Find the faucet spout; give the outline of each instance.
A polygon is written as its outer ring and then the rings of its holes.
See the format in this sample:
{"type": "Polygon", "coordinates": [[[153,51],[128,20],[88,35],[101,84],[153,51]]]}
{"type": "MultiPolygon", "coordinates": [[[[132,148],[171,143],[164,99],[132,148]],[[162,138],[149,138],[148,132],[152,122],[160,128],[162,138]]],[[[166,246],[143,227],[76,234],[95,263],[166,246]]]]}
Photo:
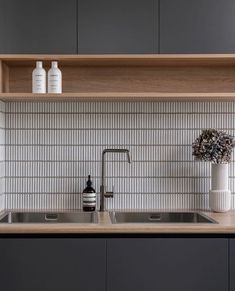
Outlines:
{"type": "Polygon", "coordinates": [[[127,149],[104,149],[102,153],[102,163],[101,178],[100,195],[100,211],[104,211],[104,200],[105,196],[107,198],[113,197],[113,192],[107,192],[105,188],[105,157],[106,153],[124,153],[127,155],[127,159],[128,163],[131,163],[131,159],[129,150],[127,149]]]}
{"type": "Polygon", "coordinates": [[[131,164],[131,158],[129,150],[127,153],[127,159],[129,164],[131,164]]]}

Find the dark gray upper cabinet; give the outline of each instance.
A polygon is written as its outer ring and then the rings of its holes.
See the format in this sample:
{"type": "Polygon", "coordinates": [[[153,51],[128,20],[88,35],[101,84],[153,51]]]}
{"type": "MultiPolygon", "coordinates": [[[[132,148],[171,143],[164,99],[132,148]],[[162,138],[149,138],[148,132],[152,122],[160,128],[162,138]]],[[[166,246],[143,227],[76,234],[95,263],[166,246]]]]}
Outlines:
{"type": "Polygon", "coordinates": [[[230,291],[235,291],[235,239],[230,239],[230,291]]]}
{"type": "Polygon", "coordinates": [[[118,291],[122,290],[135,291],[190,291],[228,291],[228,243],[227,239],[201,239],[179,238],[161,239],[147,238],[145,239],[137,238],[135,239],[113,239],[108,241],[107,248],[107,291],[118,291]]]}
{"type": "Polygon", "coordinates": [[[154,0],[120,0],[116,1],[104,0],[78,0],[78,53],[92,53],[96,54],[109,53],[151,53],[158,52],[158,21],[157,17],[158,13],[158,1],[154,0]]]}
{"type": "Polygon", "coordinates": [[[1,290],[8,291],[81,291],[105,291],[106,255],[106,244],[104,239],[51,238],[28,238],[20,239],[0,239],[1,260],[0,269],[0,274],[1,290]]]}
{"type": "Polygon", "coordinates": [[[160,53],[235,53],[235,0],[161,0],[160,5],[160,53]]]}
{"type": "Polygon", "coordinates": [[[39,0],[23,0],[19,1],[13,0],[0,0],[0,53],[42,53],[46,54],[67,53],[77,53],[76,0],[39,0]]]}

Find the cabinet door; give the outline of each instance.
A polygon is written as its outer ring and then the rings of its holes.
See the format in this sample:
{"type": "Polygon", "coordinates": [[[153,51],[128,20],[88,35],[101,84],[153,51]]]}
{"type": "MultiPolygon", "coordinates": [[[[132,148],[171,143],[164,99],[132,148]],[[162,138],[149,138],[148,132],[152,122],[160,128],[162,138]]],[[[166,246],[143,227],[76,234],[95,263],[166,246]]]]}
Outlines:
{"type": "Polygon", "coordinates": [[[230,291],[235,291],[235,239],[230,239],[230,291]]]}
{"type": "Polygon", "coordinates": [[[163,53],[235,53],[235,1],[233,0],[185,0],[162,0],[160,6],[160,52],[163,53]]]}
{"type": "Polygon", "coordinates": [[[158,0],[120,0],[116,1],[104,0],[78,0],[78,52],[81,53],[133,53],[150,53],[157,52],[158,46],[158,0]]]}
{"type": "Polygon", "coordinates": [[[11,0],[0,0],[0,53],[50,53],[54,54],[59,53],[77,53],[76,14],[76,0],[49,0],[23,0],[19,1],[11,0]]]}
{"type": "Polygon", "coordinates": [[[0,282],[1,290],[8,291],[80,291],[78,290],[87,291],[105,291],[105,240],[101,239],[76,239],[72,238],[58,239],[41,239],[35,238],[31,239],[27,238],[25,239],[0,239],[1,260],[0,269],[0,282]]]}
{"type": "Polygon", "coordinates": [[[109,239],[107,247],[107,270],[108,274],[107,281],[107,291],[114,291],[126,290],[131,291],[190,291],[228,291],[227,248],[227,239],[193,239],[189,238],[183,239],[156,239],[152,238],[148,239],[132,239],[109,239]]]}

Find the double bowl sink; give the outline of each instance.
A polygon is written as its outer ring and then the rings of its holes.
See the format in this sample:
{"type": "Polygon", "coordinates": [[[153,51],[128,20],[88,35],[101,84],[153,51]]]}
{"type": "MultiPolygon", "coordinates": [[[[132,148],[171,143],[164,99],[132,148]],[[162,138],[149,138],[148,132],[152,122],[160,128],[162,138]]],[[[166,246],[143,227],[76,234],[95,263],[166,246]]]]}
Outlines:
{"type": "MultiPolygon", "coordinates": [[[[217,223],[216,221],[205,215],[201,213],[197,212],[109,212],[109,214],[112,224],[139,223],[155,224],[162,223],[188,223],[192,224],[205,223],[217,223]]],[[[48,213],[36,212],[9,212],[0,219],[0,223],[66,223],[83,223],[94,224],[98,223],[98,212],[78,212],[58,213],[52,212],[48,213]]]]}

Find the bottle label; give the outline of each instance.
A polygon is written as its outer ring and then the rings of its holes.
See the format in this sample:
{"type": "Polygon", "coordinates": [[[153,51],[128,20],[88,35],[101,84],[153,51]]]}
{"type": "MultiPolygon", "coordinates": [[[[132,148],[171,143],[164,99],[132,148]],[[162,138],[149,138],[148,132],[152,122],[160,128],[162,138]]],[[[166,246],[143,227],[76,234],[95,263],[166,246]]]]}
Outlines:
{"type": "Polygon", "coordinates": [[[45,74],[40,73],[36,73],[34,74],[33,75],[33,85],[32,92],[35,93],[46,93],[46,83],[45,74]]]}
{"type": "Polygon", "coordinates": [[[83,199],[89,198],[93,198],[96,199],[96,193],[83,193],[83,199]]]}
{"type": "Polygon", "coordinates": [[[49,72],[48,75],[48,93],[62,93],[62,83],[61,74],[59,73],[59,69],[54,69],[58,72],[49,72]]]}
{"type": "Polygon", "coordinates": [[[83,202],[83,207],[96,207],[96,203],[92,202],[94,203],[87,203],[83,202]]]}
{"type": "Polygon", "coordinates": [[[96,193],[83,193],[83,206],[87,206],[92,207],[96,206],[96,193]]]}

